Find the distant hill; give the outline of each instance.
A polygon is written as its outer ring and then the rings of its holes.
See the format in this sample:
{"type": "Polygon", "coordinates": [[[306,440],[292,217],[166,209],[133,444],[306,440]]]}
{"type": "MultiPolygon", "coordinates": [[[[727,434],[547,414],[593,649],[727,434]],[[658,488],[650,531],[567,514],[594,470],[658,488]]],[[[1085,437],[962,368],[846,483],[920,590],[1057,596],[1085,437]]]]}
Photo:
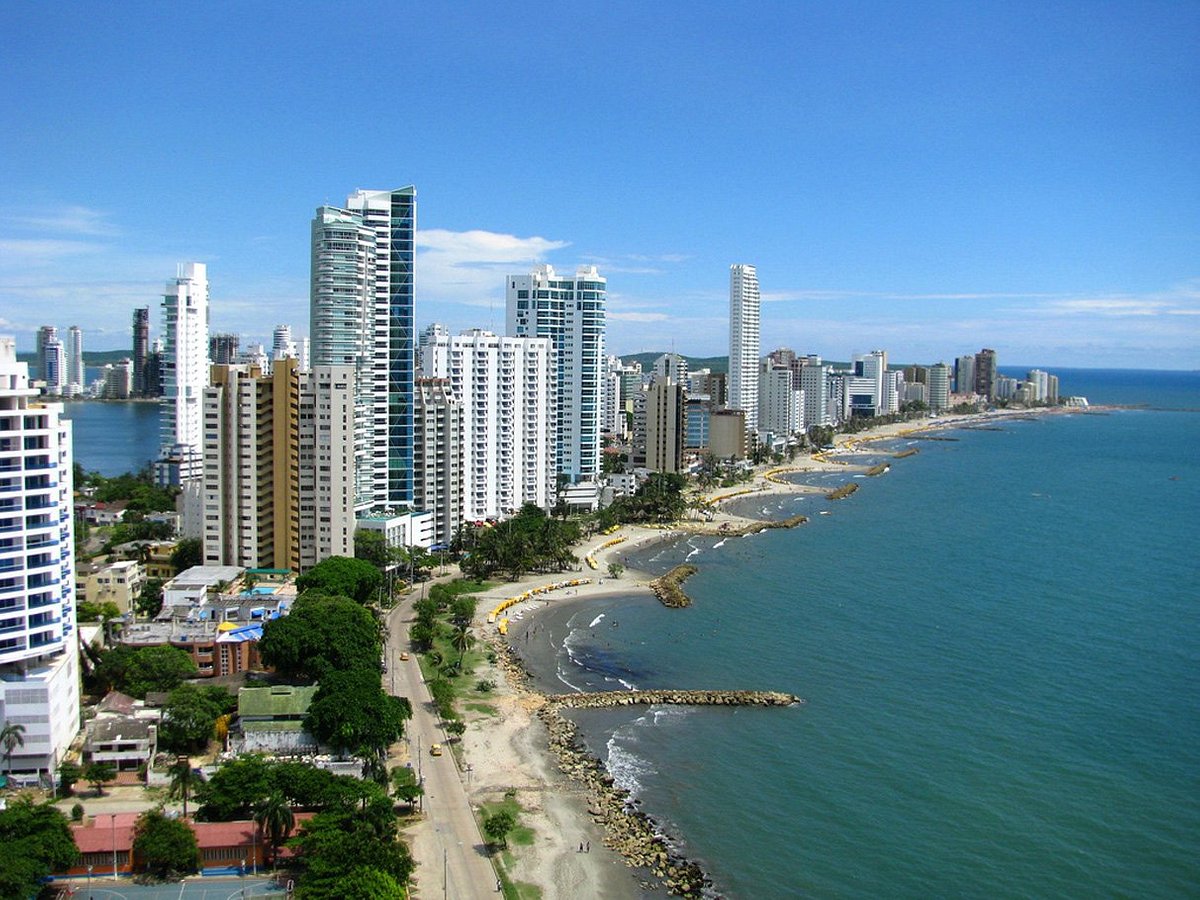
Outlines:
{"type": "MultiPolygon", "coordinates": [[[[684,356],[688,364],[689,371],[695,371],[706,367],[715,373],[728,373],[728,356],[704,357],[696,357],[684,356]]],[[[645,352],[620,357],[624,363],[629,364],[636,362],[641,363],[643,370],[648,370],[652,368],[655,361],[667,351],[659,352],[645,352]]]]}

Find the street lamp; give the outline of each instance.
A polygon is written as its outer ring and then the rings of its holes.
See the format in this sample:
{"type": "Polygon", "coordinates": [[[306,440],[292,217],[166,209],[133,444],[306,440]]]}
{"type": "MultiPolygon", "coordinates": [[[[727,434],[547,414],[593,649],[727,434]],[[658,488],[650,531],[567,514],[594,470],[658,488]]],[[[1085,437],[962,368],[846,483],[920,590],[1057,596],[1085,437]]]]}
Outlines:
{"type": "Polygon", "coordinates": [[[89,900],[92,900],[91,886],[91,882],[93,871],[94,865],[87,865],[88,887],[88,896],[89,900]]]}
{"type": "Polygon", "coordinates": [[[241,889],[241,895],[244,900],[245,896],[245,889],[246,859],[242,858],[240,865],[241,889]]]}
{"type": "Polygon", "coordinates": [[[118,877],[117,848],[116,843],[115,820],[115,814],[111,814],[111,827],[113,854],[113,874],[114,882],[118,877]]]}

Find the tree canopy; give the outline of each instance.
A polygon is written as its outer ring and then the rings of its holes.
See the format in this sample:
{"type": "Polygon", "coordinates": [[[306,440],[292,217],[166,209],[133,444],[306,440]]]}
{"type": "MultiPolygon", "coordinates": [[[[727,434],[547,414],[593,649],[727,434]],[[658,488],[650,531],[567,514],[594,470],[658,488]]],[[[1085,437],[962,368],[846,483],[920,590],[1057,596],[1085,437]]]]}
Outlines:
{"type": "Polygon", "coordinates": [[[102,654],[97,673],[100,681],[109,687],[138,698],[144,698],[147,692],[154,691],[168,692],[179,686],[187,678],[195,676],[198,670],[194,662],[186,651],[166,645],[134,648],[128,645],[119,645],[102,654]]]}
{"type": "Polygon", "coordinates": [[[24,797],[9,801],[7,808],[0,811],[0,897],[35,897],[42,887],[42,880],[51,873],[65,871],[78,860],[79,854],[67,818],[51,804],[36,804],[31,798],[24,797]]]}
{"type": "Polygon", "coordinates": [[[339,596],[331,597],[308,594],[298,598],[290,614],[265,623],[259,649],[263,662],[285,677],[310,681],[319,680],[329,671],[362,668],[374,669],[378,678],[378,664],[381,652],[380,626],[370,611],[352,600],[339,596]]]}
{"type": "Polygon", "coordinates": [[[175,549],[172,553],[170,559],[171,564],[177,574],[187,569],[201,564],[203,560],[202,543],[199,538],[183,538],[177,544],[175,549]]]}
{"type": "Polygon", "coordinates": [[[138,819],[134,831],[133,853],[138,867],[153,876],[164,880],[173,879],[200,869],[202,860],[194,832],[185,821],[167,818],[159,809],[144,812],[138,819]]]}
{"type": "Polygon", "coordinates": [[[236,698],[221,686],[182,684],[171,691],[163,710],[163,717],[159,732],[159,743],[162,749],[172,752],[196,752],[204,749],[213,734],[216,721],[220,716],[236,709],[236,698]]]}
{"type": "Polygon", "coordinates": [[[296,585],[300,593],[313,592],[329,596],[339,596],[351,598],[361,604],[367,604],[376,599],[383,582],[382,571],[368,560],[339,556],[332,556],[319,563],[297,578],[296,585]]]}
{"type": "Polygon", "coordinates": [[[460,564],[464,575],[481,581],[499,572],[514,580],[529,572],[562,571],[578,564],[570,548],[581,537],[578,523],[558,521],[547,516],[544,510],[532,504],[526,504],[516,516],[492,526],[463,525],[458,538],[458,544],[469,552],[460,564]]]}
{"type": "Polygon", "coordinates": [[[305,727],[319,741],[335,748],[356,753],[361,750],[378,751],[384,750],[403,735],[404,722],[413,714],[407,699],[391,696],[383,691],[377,670],[359,668],[345,671],[332,671],[323,676],[305,721],[305,727]]]}
{"type": "Polygon", "coordinates": [[[264,800],[276,794],[286,799],[291,806],[308,811],[321,811],[333,809],[355,809],[364,802],[380,795],[379,786],[348,776],[340,776],[301,761],[270,761],[257,754],[246,754],[224,763],[208,780],[197,787],[195,797],[199,806],[197,818],[208,821],[229,821],[248,818],[264,800]]]}
{"type": "Polygon", "coordinates": [[[398,885],[406,884],[413,869],[413,863],[406,844],[397,839],[395,821],[390,808],[390,801],[385,801],[387,816],[346,812],[320,813],[301,827],[300,834],[289,843],[300,851],[300,862],[303,872],[298,887],[298,895],[308,900],[342,900],[349,895],[344,885],[360,883],[373,871],[388,876],[398,885]]]}

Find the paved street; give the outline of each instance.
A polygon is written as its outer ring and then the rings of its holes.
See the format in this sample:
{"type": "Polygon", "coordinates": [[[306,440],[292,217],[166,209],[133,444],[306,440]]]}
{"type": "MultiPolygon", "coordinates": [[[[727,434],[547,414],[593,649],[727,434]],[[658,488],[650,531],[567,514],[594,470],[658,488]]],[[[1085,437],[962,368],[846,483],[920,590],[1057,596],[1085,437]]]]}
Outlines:
{"type": "Polygon", "coordinates": [[[393,694],[409,698],[413,707],[413,718],[406,728],[413,766],[417,768],[425,787],[423,820],[408,831],[412,836],[412,851],[418,866],[415,894],[420,900],[487,898],[496,896],[497,879],[469,802],[463,781],[433,706],[431,696],[422,678],[415,653],[410,653],[410,659],[401,662],[399,654],[409,650],[408,630],[413,618],[412,603],[421,593],[420,588],[403,599],[388,615],[388,672],[384,676],[384,685],[393,694]],[[433,742],[441,743],[445,751],[440,757],[430,756],[429,749],[433,742]]]}

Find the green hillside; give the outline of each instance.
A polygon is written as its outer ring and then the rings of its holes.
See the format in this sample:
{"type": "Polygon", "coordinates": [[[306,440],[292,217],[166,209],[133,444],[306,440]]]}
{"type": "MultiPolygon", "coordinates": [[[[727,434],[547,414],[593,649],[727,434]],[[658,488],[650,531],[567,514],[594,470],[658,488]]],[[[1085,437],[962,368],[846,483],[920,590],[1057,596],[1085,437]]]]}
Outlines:
{"type": "MultiPolygon", "coordinates": [[[[695,371],[706,367],[715,373],[726,373],[728,369],[728,356],[702,357],[696,357],[684,356],[688,364],[689,371],[695,371]]],[[[653,367],[654,362],[667,350],[659,352],[646,352],[628,355],[621,357],[622,361],[626,364],[637,362],[642,365],[643,370],[647,370],[653,367]]]]}

